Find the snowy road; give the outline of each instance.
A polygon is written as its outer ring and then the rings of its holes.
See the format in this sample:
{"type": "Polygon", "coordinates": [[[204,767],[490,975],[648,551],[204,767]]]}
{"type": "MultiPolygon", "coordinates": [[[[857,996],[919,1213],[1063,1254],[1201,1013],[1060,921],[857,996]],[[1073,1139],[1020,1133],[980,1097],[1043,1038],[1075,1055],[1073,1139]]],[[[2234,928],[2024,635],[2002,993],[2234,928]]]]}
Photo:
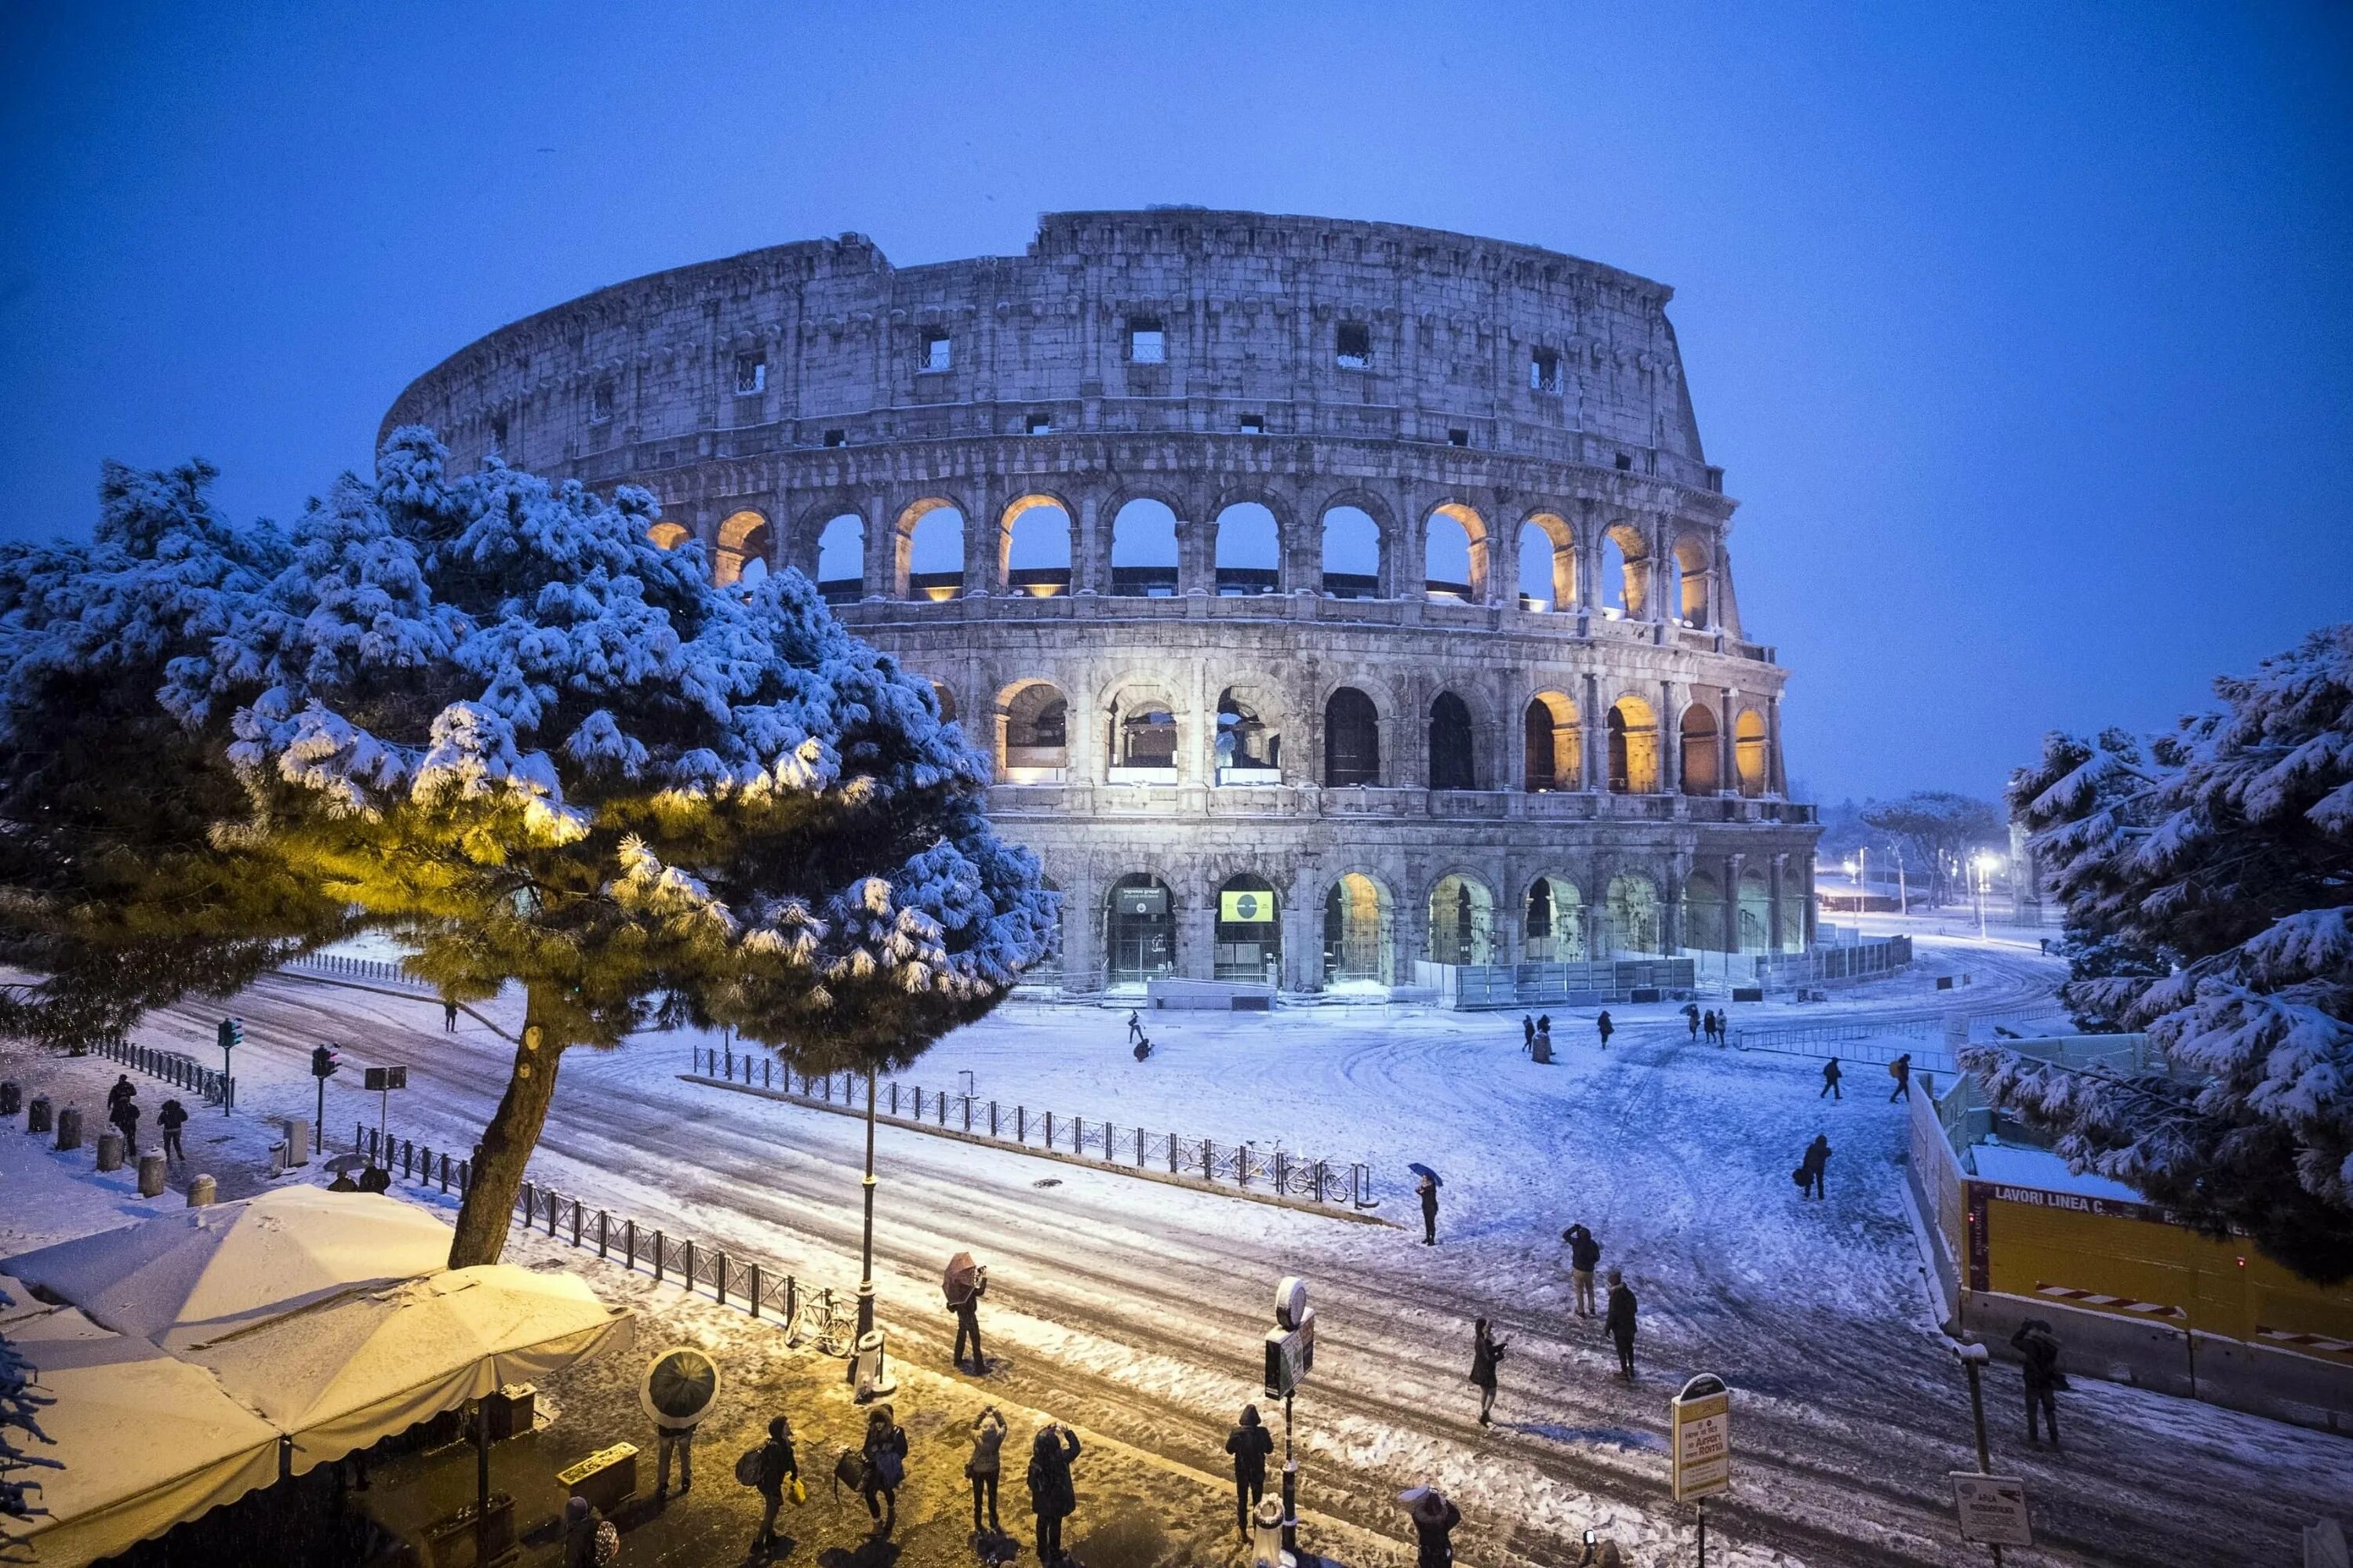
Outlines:
{"type": "MultiPolygon", "coordinates": [[[[915,1077],[935,1086],[969,1069],[983,1097],[1376,1162],[1390,1213],[1406,1219],[1402,1162],[1424,1159],[1448,1174],[1440,1243],[885,1128],[876,1244],[884,1318],[905,1353],[941,1364],[948,1349],[935,1281],[947,1253],[968,1245],[994,1266],[986,1329],[1005,1393],[1199,1467],[1216,1469],[1225,1428],[1253,1389],[1271,1280],[1295,1271],[1314,1281],[1322,1320],[1316,1378],[1300,1407],[1304,1499],[1321,1510],[1397,1535],[1396,1489],[1432,1480],[1462,1500],[1464,1557],[1482,1568],[1574,1563],[1580,1531],[1598,1524],[1644,1563],[1688,1555],[1691,1511],[1665,1500],[1665,1399],[1689,1372],[1715,1371],[1736,1388],[1735,1495],[1710,1506],[1712,1546],[1730,1563],[1980,1563],[1955,1534],[1945,1473],[1970,1463],[1964,1388],[1931,1320],[1898,1191],[1903,1120],[1869,1069],[1852,1072],[1845,1103],[1820,1101],[1815,1063],[1693,1046],[1660,1009],[1618,1010],[1623,1031],[1606,1057],[1590,1046],[1588,1014],[1556,1020],[1568,1061],[1545,1069],[1520,1056],[1512,1020],[1398,1010],[1324,1008],[1250,1019],[1155,1020],[1161,1054],[1139,1067],[1123,1051],[1118,1013],[1016,1006],[941,1044],[915,1077]],[[1589,1224],[1642,1297],[1641,1383],[1623,1386],[1597,1329],[1572,1317],[1558,1230],[1575,1218],[1589,1224]],[[1484,1314],[1512,1342],[1493,1431],[1481,1433],[1466,1372],[1472,1316],[1484,1314]],[[1829,1203],[1800,1202],[1788,1171],[1818,1129],[1833,1142],[1829,1203]]],[[[569,1054],[534,1172],[602,1204],[770,1258],[820,1284],[855,1281],[858,1127],[849,1119],[679,1082],[683,1044],[657,1036],[616,1052],[569,1054]]],[[[2348,1509],[2344,1440],[2079,1378],[2063,1462],[2018,1449],[2015,1381],[1997,1370],[1988,1387],[1997,1465],[2028,1478],[2044,1561],[2167,1564],[2284,1560],[2306,1517],[2348,1509]]],[[[309,1112],[308,1049],[335,1040],[352,1061],[407,1060],[413,1087],[392,1107],[396,1129],[437,1146],[464,1147],[504,1082],[509,1049],[476,1023],[445,1036],[438,1005],[276,979],[239,1000],[249,1042],[238,1064],[247,1108],[309,1112]]],[[[1973,1008],[2031,1004],[2057,972],[2032,956],[1968,948],[1973,1008]]],[[[139,1038],[210,1040],[212,1012],[162,1016],[139,1038]]],[[[329,1091],[331,1130],[375,1111],[348,1075],[329,1091]]],[[[1837,1010],[1915,1013],[1926,998],[1908,986],[1837,1010]]]]}

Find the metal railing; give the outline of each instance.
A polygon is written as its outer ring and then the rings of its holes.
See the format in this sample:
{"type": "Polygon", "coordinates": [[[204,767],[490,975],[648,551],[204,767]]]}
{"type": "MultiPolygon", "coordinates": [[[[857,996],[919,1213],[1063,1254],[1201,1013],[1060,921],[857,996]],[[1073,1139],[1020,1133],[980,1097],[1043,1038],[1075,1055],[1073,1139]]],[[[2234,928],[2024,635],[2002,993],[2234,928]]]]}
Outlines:
{"type": "Polygon", "coordinates": [[[385,961],[324,953],[311,953],[290,960],[280,966],[280,969],[299,973],[387,984],[438,995],[438,988],[408,972],[404,961],[385,961]]]}
{"type": "MultiPolygon", "coordinates": [[[[1144,1171],[1360,1209],[1377,1207],[1367,1163],[1340,1163],[1291,1153],[1278,1145],[1269,1150],[1250,1140],[1222,1142],[1080,1116],[1069,1116],[890,1080],[876,1083],[876,1119],[917,1130],[945,1130],[977,1140],[1093,1160],[1110,1170],[1144,1171]]],[[[863,1081],[856,1073],[812,1076],[794,1072],[770,1056],[727,1047],[695,1047],[691,1057],[694,1075],[736,1084],[808,1103],[863,1109],[863,1081]]]]}
{"type": "Polygon", "coordinates": [[[120,1039],[101,1041],[94,1048],[99,1054],[199,1096],[207,1103],[233,1108],[235,1102],[235,1078],[181,1053],[135,1044],[120,1039]]]}
{"type": "Polygon", "coordinates": [[[1886,1065],[1901,1054],[1911,1055],[1915,1069],[1951,1072],[1955,1066],[1950,1054],[1940,1047],[1914,1042],[1941,1039],[1943,1025],[1939,1020],[1926,1018],[1883,1022],[1864,1022],[1778,1024],[1729,1029],[1728,1043],[1737,1049],[1886,1065]]]}
{"type": "Polygon", "coordinates": [[[1820,948],[1803,954],[1763,954],[1755,958],[1754,971],[1757,983],[1778,987],[1815,982],[1876,978],[1892,974],[1908,966],[1914,960],[1911,938],[1902,935],[1846,946],[1820,948]]]}

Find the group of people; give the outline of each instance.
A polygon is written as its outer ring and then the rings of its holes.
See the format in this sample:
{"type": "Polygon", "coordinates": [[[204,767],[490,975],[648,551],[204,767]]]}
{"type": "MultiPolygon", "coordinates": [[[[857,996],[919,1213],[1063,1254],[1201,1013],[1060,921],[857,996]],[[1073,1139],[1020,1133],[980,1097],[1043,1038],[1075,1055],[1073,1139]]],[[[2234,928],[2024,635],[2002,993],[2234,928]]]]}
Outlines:
{"type": "MultiPolygon", "coordinates": [[[[107,1098],[107,1119],[123,1137],[126,1155],[135,1159],[139,1151],[137,1131],[142,1114],[136,1100],[137,1087],[126,1075],[119,1075],[117,1083],[110,1088],[107,1098]]],[[[185,1160],[181,1134],[189,1114],[176,1098],[165,1100],[156,1115],[166,1160],[185,1160]]]]}
{"type": "MultiPolygon", "coordinates": [[[[1635,1377],[1634,1350],[1637,1330],[1638,1299],[1619,1268],[1611,1267],[1606,1274],[1608,1294],[1600,1313],[1603,1328],[1616,1347],[1620,1377],[1630,1383],[1635,1377]]],[[[1492,1412],[1499,1387],[1499,1372],[1509,1341],[1496,1336],[1487,1318],[1474,1319],[1472,1352],[1469,1380],[1480,1392],[1478,1420],[1482,1426],[1492,1425],[1492,1412]]],[[[1562,1240],[1567,1245],[1577,1317],[1596,1316],[1594,1275],[1600,1264],[1602,1246],[1586,1224],[1579,1221],[1564,1231],[1562,1240]]]]}
{"type": "Polygon", "coordinates": [[[1720,1045],[1725,1044],[1728,1033],[1728,1014],[1712,1009],[1703,1011],[1693,1003],[1687,1003],[1682,1011],[1686,1018],[1690,1037],[1695,1040],[1704,1036],[1708,1043],[1720,1045]]]}

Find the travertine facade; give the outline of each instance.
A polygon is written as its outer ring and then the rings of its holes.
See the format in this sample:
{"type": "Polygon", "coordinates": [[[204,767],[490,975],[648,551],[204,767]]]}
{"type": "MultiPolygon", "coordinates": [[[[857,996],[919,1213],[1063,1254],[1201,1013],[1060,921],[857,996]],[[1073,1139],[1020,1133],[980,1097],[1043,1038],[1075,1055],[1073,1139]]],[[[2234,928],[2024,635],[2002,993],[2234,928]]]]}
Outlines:
{"type": "Polygon", "coordinates": [[[1536,249],[1396,226],[1176,209],[1048,216],[1028,255],[895,269],[862,237],[783,246],[619,284],[489,334],[412,384],[385,422],[434,425],[462,465],[489,456],[596,484],[641,483],[662,500],[664,541],[702,540],[722,578],[789,564],[813,576],[852,627],[926,675],[1000,767],[993,810],[1066,892],[1065,979],[1087,986],[1152,972],[1278,978],[1286,988],[1409,980],[1414,959],[1493,962],[1803,946],[1810,927],[1811,809],[1785,800],[1778,707],[1786,673],[1741,627],[1726,547],[1734,505],[1703,453],[1661,284],[1536,249]]]}

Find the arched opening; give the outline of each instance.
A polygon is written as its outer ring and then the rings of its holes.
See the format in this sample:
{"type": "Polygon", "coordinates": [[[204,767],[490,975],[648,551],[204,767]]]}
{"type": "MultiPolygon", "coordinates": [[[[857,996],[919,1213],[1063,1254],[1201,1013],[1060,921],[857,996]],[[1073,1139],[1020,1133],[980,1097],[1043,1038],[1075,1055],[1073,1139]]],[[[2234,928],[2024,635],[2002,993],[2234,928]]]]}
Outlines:
{"type": "Polygon", "coordinates": [[[1050,683],[1030,682],[1017,687],[1004,702],[998,776],[1002,781],[1014,784],[1057,783],[1064,780],[1068,763],[1068,712],[1065,695],[1050,683]]]}
{"type": "Polygon", "coordinates": [[[1104,911],[1107,982],[1112,985],[1139,985],[1154,978],[1171,974],[1175,969],[1176,930],[1173,897],[1166,885],[1150,874],[1130,874],[1114,884],[1107,897],[1104,911]]]}
{"type": "Polygon", "coordinates": [[[655,522],[647,530],[646,538],[658,548],[664,550],[674,549],[687,541],[691,536],[689,530],[680,524],[667,520],[655,522]]]}
{"type": "Polygon", "coordinates": [[[905,575],[907,599],[944,602],[958,596],[964,580],[965,517],[959,509],[944,501],[928,500],[916,503],[902,515],[899,529],[899,569],[905,575]]]}
{"type": "Polygon", "coordinates": [[[847,604],[858,601],[865,593],[865,526],[862,515],[849,512],[829,519],[819,532],[817,566],[818,586],[821,597],[829,604],[847,604]]]}
{"type": "Polygon", "coordinates": [[[1738,893],[1738,952],[1761,952],[1768,950],[1770,945],[1772,900],[1769,882],[1762,872],[1749,869],[1741,875],[1738,893]]]}
{"type": "Polygon", "coordinates": [[[1577,602],[1575,535],[1567,522],[1551,514],[1538,514],[1521,524],[1517,565],[1518,603],[1523,609],[1537,612],[1572,609],[1577,602]]]}
{"type": "Polygon", "coordinates": [[[1229,687],[1220,695],[1217,712],[1217,731],[1214,742],[1217,783],[1223,785],[1272,785],[1281,783],[1281,735],[1264,719],[1251,694],[1229,687]]]}
{"type": "Polygon", "coordinates": [[[1452,965],[1485,965],[1493,962],[1493,895],[1481,881],[1459,874],[1450,874],[1439,882],[1430,894],[1428,950],[1430,961],[1452,965]]]}
{"type": "Polygon", "coordinates": [[[1694,703],[1684,710],[1680,727],[1680,769],[1682,791],[1687,795],[1713,795],[1719,791],[1720,734],[1714,711],[1704,704],[1694,703]]]}
{"type": "Polygon", "coordinates": [[[1525,914],[1524,955],[1529,962],[1582,962],[1587,957],[1584,911],[1580,894],[1575,884],[1562,877],[1537,877],[1529,886],[1525,914]]]}
{"type": "Polygon", "coordinates": [[[1322,590],[1327,596],[1342,599],[1376,598],[1379,594],[1380,525],[1368,513],[1352,505],[1339,505],[1326,511],[1323,520],[1322,590]]]}
{"type": "Polygon", "coordinates": [[[936,679],[929,682],[942,721],[951,723],[958,719],[958,710],[953,689],[936,679]]]}
{"type": "Polygon", "coordinates": [[[1324,965],[1326,986],[1386,986],[1391,983],[1392,923],[1388,901],[1379,884],[1360,873],[1345,874],[1327,893],[1324,914],[1324,965]]]}
{"type": "Polygon", "coordinates": [[[1806,890],[1794,876],[1785,875],[1781,904],[1781,950],[1785,952],[1803,952],[1806,945],[1806,916],[1810,900],[1806,890]]]}
{"type": "Polygon", "coordinates": [[[1661,904],[1655,885],[1644,874],[1629,873],[1613,876],[1607,890],[1606,907],[1612,953],[1659,954],[1662,950],[1661,904]]]}
{"type": "Polygon", "coordinates": [[[1766,726],[1762,715],[1752,708],[1740,713],[1735,726],[1735,760],[1740,795],[1752,798],[1764,795],[1767,789],[1767,753],[1766,726]]]}
{"type": "Polygon", "coordinates": [[[1123,693],[1112,705],[1110,749],[1113,781],[1167,782],[1175,779],[1179,736],[1173,703],[1157,689],[1140,688],[1123,693]]]}
{"type": "Polygon", "coordinates": [[[1380,781],[1379,726],[1377,706],[1364,692],[1352,687],[1340,687],[1327,700],[1324,717],[1325,787],[1377,786],[1380,781]]]}
{"type": "Polygon", "coordinates": [[[1674,549],[1674,565],[1677,577],[1676,608],[1683,623],[1695,629],[1704,629],[1711,624],[1710,608],[1713,574],[1711,556],[1704,541],[1687,535],[1678,540],[1674,549]]]}
{"type": "Polygon", "coordinates": [[[759,512],[745,510],[730,514],[719,526],[713,563],[713,582],[723,586],[743,580],[754,561],[759,563],[761,568],[754,579],[765,575],[771,539],[767,520],[759,512]]]}
{"type": "Polygon", "coordinates": [[[1430,599],[1469,603],[1480,602],[1482,587],[1484,525],[1475,510],[1451,503],[1433,511],[1425,522],[1425,592],[1430,599]]]}
{"type": "Polygon", "coordinates": [[[1726,910],[1721,885],[1714,874],[1702,871],[1691,874],[1685,881],[1683,897],[1683,948],[1713,951],[1733,951],[1725,929],[1726,910]]]}
{"type": "Polygon", "coordinates": [[[1060,503],[1047,496],[1032,495],[1017,500],[1006,509],[1003,542],[1005,579],[1009,591],[1042,599],[1066,595],[1071,590],[1073,528],[1069,514],[1060,503]]]}
{"type": "Polygon", "coordinates": [[[1275,891],[1270,883],[1255,875],[1242,874],[1229,879],[1219,889],[1213,942],[1213,979],[1280,984],[1281,931],[1275,891]]]}
{"type": "Polygon", "coordinates": [[[1604,615],[1615,619],[1641,620],[1648,609],[1648,547],[1639,531],[1623,522],[1606,529],[1601,540],[1599,584],[1604,615]]]}
{"type": "Polygon", "coordinates": [[[1229,505],[1219,514],[1214,525],[1214,557],[1216,591],[1222,596],[1247,596],[1281,591],[1281,546],[1278,524],[1272,511],[1261,503],[1246,502],[1229,505]]]}
{"type": "Polygon", "coordinates": [[[1432,703],[1429,722],[1429,789],[1473,790],[1478,788],[1471,712],[1461,698],[1450,692],[1442,692],[1432,703]]]}
{"type": "Polygon", "coordinates": [[[1162,502],[1141,497],[1123,504],[1113,519],[1111,560],[1113,594],[1140,597],[1172,597],[1178,589],[1178,555],[1175,513],[1162,502]]]}
{"type": "Polygon", "coordinates": [[[1660,787],[1659,730],[1654,712],[1643,699],[1630,695],[1620,698],[1608,715],[1609,787],[1611,793],[1656,793],[1660,787]]]}
{"type": "Polygon", "coordinates": [[[1524,754],[1525,789],[1529,792],[1567,791],[1581,789],[1582,739],[1577,704],[1561,693],[1542,693],[1530,701],[1524,714],[1524,754]]]}

